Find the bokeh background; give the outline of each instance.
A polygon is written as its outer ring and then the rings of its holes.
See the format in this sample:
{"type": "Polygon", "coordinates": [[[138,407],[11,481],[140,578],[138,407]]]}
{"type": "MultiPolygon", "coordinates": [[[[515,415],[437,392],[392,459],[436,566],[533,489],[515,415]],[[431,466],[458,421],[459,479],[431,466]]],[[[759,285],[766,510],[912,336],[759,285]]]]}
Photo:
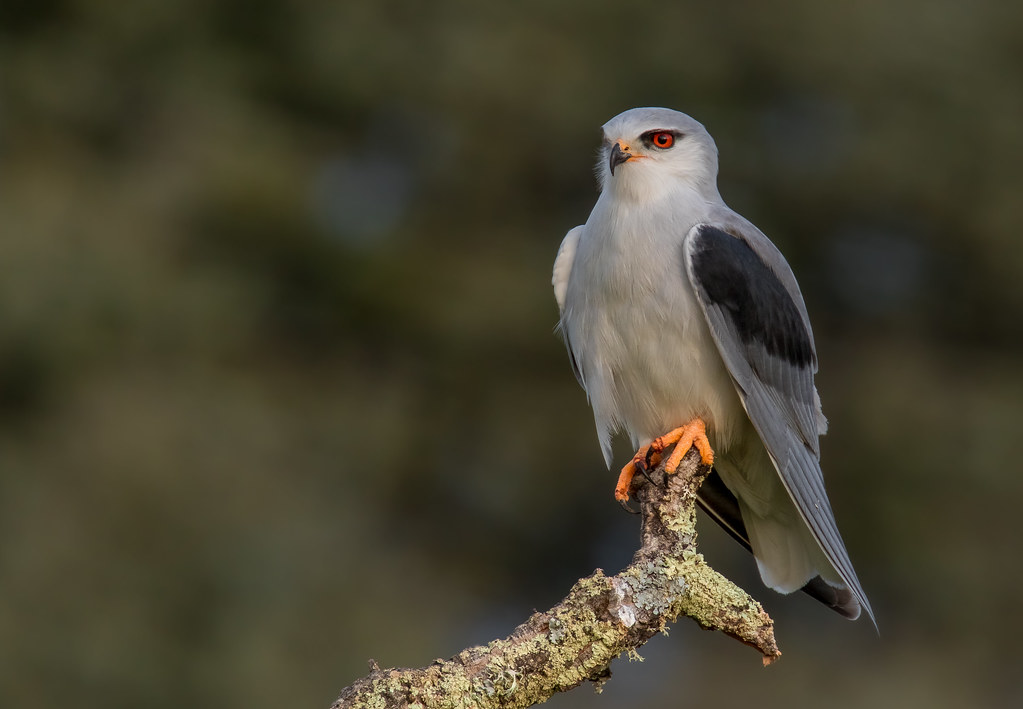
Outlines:
{"type": "Polygon", "coordinates": [[[1020,505],[1023,500],[1023,9],[1011,2],[560,2],[192,0],[6,0],[0,7],[0,705],[7,707],[324,707],[375,658],[382,666],[420,666],[507,633],[533,610],[556,603],[580,575],[623,567],[639,539],[637,522],[614,504],[587,406],[557,336],[549,271],[563,232],[584,220],[596,196],[592,169],[602,122],[633,105],[670,105],[702,119],[720,144],[722,196],[781,246],[800,280],[817,333],[822,397],[832,425],[822,449],[833,506],[881,627],[846,622],[803,596],[782,597],[761,587],[751,560],[705,520],[701,540],[710,562],[757,594],[776,618],[784,660],[765,671],[754,651],[683,621],[644,648],[645,663],[619,661],[602,695],[585,686],[551,701],[552,707],[998,707],[1023,705],[1020,505]]]}

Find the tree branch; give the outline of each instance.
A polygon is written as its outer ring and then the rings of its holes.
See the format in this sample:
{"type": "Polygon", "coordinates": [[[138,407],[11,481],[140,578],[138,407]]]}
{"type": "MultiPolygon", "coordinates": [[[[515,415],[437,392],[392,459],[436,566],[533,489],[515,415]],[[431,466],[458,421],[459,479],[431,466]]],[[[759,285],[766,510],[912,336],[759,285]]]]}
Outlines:
{"type": "Polygon", "coordinates": [[[638,477],[635,492],[642,511],[642,545],[627,568],[610,578],[600,570],[577,582],[562,601],[546,612],[536,613],[504,639],[464,650],[456,656],[418,669],[381,669],[373,662],[371,673],[343,690],[331,709],[449,708],[468,707],[527,707],[547,700],[556,692],[569,690],[588,680],[600,685],[610,677],[610,662],[625,651],[632,654],[657,632],[667,632],[667,624],[687,615],[706,629],[717,629],[761,651],[765,666],[780,657],[773,633],[773,622],[758,602],[707,565],[696,549],[696,493],[709,470],[693,449],[674,475],[665,476],[661,465],[650,474],[655,485],[638,477]]]}

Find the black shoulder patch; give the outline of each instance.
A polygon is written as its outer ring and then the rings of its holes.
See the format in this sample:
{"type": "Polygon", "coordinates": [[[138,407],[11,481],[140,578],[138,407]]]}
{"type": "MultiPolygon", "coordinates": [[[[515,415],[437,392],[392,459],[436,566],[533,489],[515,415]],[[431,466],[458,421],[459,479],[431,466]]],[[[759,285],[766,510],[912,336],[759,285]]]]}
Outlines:
{"type": "Polygon", "coordinates": [[[708,304],[718,306],[729,314],[738,334],[745,344],[759,343],[771,354],[795,365],[810,366],[814,358],[812,344],[797,307],[780,280],[744,240],[714,227],[703,225],[697,232],[692,254],[695,284],[708,304]]]}

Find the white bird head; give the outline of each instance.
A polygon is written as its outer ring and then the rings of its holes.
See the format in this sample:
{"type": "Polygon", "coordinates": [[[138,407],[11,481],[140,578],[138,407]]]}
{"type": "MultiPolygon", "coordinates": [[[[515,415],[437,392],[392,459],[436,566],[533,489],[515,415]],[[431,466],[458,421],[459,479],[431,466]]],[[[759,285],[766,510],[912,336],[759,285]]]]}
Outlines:
{"type": "Polygon", "coordinates": [[[634,108],[618,115],[603,125],[604,140],[597,169],[602,190],[613,190],[617,196],[645,201],[679,189],[688,189],[711,201],[720,200],[716,184],[718,165],[717,146],[702,124],[684,113],[664,108],[634,108]]]}

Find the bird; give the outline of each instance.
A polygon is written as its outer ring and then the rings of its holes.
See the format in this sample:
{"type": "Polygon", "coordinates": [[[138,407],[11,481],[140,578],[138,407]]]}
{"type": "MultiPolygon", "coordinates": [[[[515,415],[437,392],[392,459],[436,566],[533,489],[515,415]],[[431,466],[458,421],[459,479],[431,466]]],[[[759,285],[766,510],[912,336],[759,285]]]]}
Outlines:
{"type": "Polygon", "coordinates": [[[828,428],[814,380],[818,362],[810,321],[796,278],[781,252],[756,226],[729,208],[718,193],[718,147],[703,125],[685,113],[665,108],[633,108],[605,122],[597,166],[600,193],[586,222],[568,231],[557,253],[551,278],[560,315],[558,327],[567,346],[571,366],[591,405],[604,461],[611,468],[613,434],[626,432],[637,452],[620,473],[614,496],[625,505],[633,478],[647,463],[663,461],[671,474],[694,445],[705,464],[714,466],[699,492],[699,505],[754,556],[763,584],[783,594],[802,590],[853,621],[864,611],[877,624],[842,539],[823,483],[819,439],[828,428]]]}

